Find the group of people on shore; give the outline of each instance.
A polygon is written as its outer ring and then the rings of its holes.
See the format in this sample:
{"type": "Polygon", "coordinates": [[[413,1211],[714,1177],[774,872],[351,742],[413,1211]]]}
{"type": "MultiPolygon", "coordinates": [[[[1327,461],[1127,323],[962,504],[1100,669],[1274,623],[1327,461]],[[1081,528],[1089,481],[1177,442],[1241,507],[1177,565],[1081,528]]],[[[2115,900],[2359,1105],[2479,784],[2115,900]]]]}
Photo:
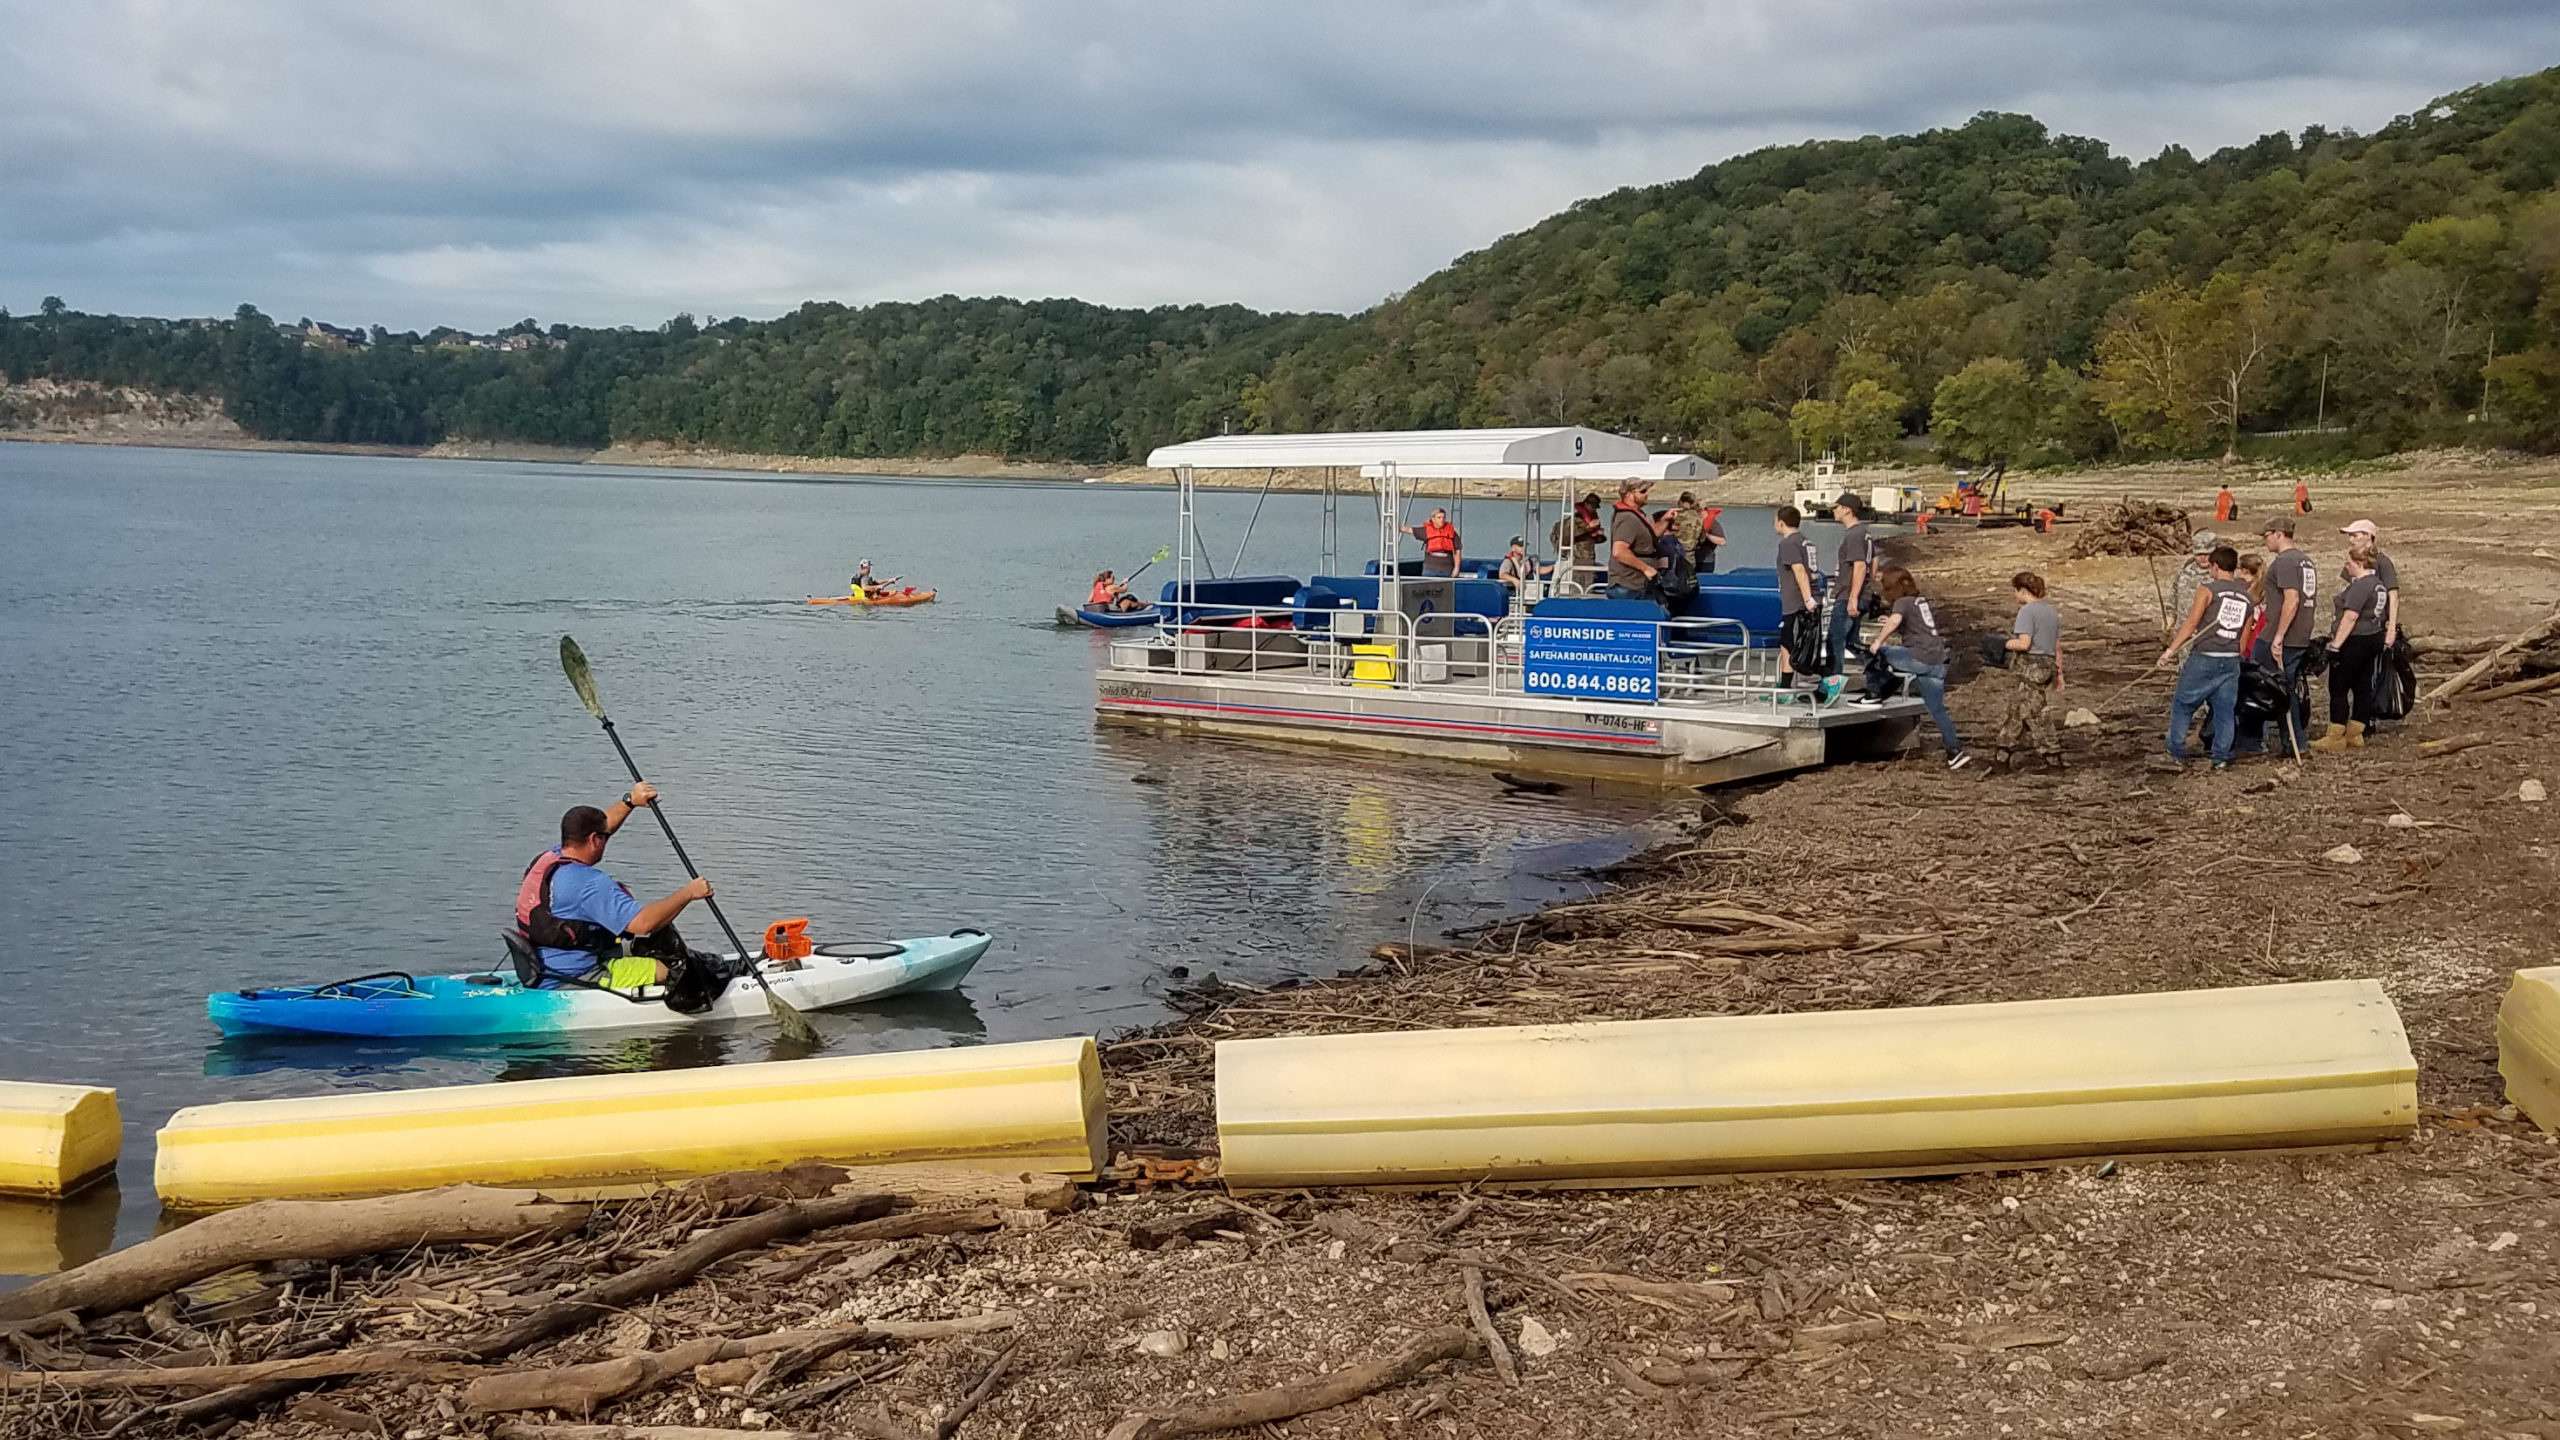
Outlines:
{"type": "Polygon", "coordinates": [[[2334,754],[2364,745],[2366,735],[2384,716],[2387,692],[2397,681],[2404,632],[2397,565],[2380,549],[2378,526],[2361,518],[2340,529],[2347,545],[2324,625],[2320,617],[2321,570],[2298,540],[2295,516],[2278,514],[2261,527],[2266,557],[2243,556],[2211,531],[2195,536],[2196,557],[2179,574],[2185,616],[2154,665],[2164,669],[2187,647],[2170,707],[2166,746],[2169,765],[2183,765],[2195,715],[2204,710],[2211,766],[2223,770],[2238,756],[2264,753],[2270,724],[2281,723],[2284,749],[2299,754],[2311,719],[2305,677],[2327,674],[2329,724],[2308,748],[2334,754]],[[2253,672],[2259,684],[2274,687],[2273,704],[2246,706],[2244,692],[2253,672]]]}

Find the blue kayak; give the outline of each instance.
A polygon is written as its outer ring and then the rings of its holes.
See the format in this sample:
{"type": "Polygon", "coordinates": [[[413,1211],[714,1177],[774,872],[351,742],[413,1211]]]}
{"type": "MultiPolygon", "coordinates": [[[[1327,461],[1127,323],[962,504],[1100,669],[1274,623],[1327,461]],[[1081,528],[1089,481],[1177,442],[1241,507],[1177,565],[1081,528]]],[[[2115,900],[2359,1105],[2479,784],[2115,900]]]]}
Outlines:
{"type": "MultiPolygon", "coordinates": [[[[669,1029],[764,1017],[769,1012],[762,987],[743,975],[704,1013],[687,1016],[664,1006],[658,986],[623,992],[580,987],[527,989],[509,971],[420,977],[392,971],[322,986],[278,987],[216,993],[207,998],[207,1015],[225,1035],[280,1034],[393,1037],[463,1037],[641,1028],[669,1029]]],[[[973,929],[946,936],[895,941],[830,944],[795,962],[757,962],[779,998],[803,1012],[904,994],[956,989],[988,947],[989,937],[973,929]]]]}
{"type": "Polygon", "coordinates": [[[1087,606],[1069,610],[1061,607],[1058,612],[1059,624],[1080,624],[1095,628],[1127,628],[1159,624],[1163,618],[1161,610],[1153,606],[1131,611],[1114,611],[1087,606]]]}

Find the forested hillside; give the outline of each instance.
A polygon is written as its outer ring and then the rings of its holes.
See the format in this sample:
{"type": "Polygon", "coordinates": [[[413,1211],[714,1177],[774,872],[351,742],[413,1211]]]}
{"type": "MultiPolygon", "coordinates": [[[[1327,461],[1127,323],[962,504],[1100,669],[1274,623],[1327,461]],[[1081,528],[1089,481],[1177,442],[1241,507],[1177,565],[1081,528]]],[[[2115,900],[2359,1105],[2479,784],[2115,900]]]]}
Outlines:
{"type": "Polygon", "coordinates": [[[240,426],[267,438],[415,444],[450,437],[587,445],[653,439],[734,450],[855,457],[976,452],[1098,463],[1136,459],[1155,443],[1228,429],[1405,428],[1571,420],[1729,459],[1884,458],[1917,434],[1968,460],[2219,453],[2256,431],[2330,429],[2318,442],[2375,451],[2426,443],[2560,444],[2560,69],[2467,90],[2366,137],[2312,127],[2199,158],[2175,148],[2137,165],[2022,116],[1987,114],[1953,130],[1772,148],[1710,166],[1689,179],[1595,198],[1470,256],[1361,316],[1267,315],[1229,306],[1121,310],[1062,300],[942,299],[854,308],[817,302],[771,322],[674,320],[652,332],[520,325],[495,338],[280,327],[245,306],[232,320],[168,322],[46,311],[0,319],[0,374],[217,394],[240,426]]]}

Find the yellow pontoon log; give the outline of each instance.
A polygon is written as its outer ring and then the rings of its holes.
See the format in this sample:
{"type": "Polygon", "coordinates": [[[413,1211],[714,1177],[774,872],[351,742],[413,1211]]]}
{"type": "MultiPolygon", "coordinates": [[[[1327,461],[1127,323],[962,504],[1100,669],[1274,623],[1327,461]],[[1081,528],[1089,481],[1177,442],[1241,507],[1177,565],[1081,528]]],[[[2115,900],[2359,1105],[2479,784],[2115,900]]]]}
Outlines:
{"type": "Polygon", "coordinates": [[[538,1188],[560,1198],[729,1170],[777,1168],[805,1158],[840,1163],[935,1162],[1092,1176],[1101,1164],[1103,1093],[1096,1051],[1089,1037],[1059,1040],[629,1074],[208,1105],[180,1111],[160,1133],[155,1177],[162,1202],[180,1209],[217,1209],[264,1198],[342,1198],[467,1183],[538,1188]]]}
{"type": "Polygon", "coordinates": [[[45,1197],[67,1195],[111,1172],[121,1150],[121,1119],[113,1089],[0,1080],[0,1194],[45,1197]]]}
{"type": "Polygon", "coordinates": [[[2501,1073],[2509,1100],[2546,1131],[2560,1131],[2560,966],[2515,971],[2496,1023],[2501,1073]]]}
{"type": "Polygon", "coordinates": [[[2078,1157],[2370,1143],[2406,1136],[2416,1123],[2415,1063],[2394,1007],[2373,981],[2343,981],[2156,994],[1904,1009],[1242,1040],[1217,1046],[1217,1099],[1224,1177],[1237,1188],[1474,1181],[1675,1180],[1734,1173],[1833,1170],[1912,1173],[2078,1157]]]}

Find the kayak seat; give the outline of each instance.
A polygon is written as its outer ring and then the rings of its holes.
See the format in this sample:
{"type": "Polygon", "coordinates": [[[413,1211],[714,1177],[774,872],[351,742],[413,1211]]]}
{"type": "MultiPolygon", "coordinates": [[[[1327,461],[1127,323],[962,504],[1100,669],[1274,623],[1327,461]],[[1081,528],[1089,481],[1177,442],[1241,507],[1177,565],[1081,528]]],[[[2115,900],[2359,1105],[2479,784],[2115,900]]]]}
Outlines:
{"type": "Polygon", "coordinates": [[[527,989],[538,988],[544,977],[543,967],[528,937],[521,931],[511,927],[500,932],[519,984],[527,989]]]}

